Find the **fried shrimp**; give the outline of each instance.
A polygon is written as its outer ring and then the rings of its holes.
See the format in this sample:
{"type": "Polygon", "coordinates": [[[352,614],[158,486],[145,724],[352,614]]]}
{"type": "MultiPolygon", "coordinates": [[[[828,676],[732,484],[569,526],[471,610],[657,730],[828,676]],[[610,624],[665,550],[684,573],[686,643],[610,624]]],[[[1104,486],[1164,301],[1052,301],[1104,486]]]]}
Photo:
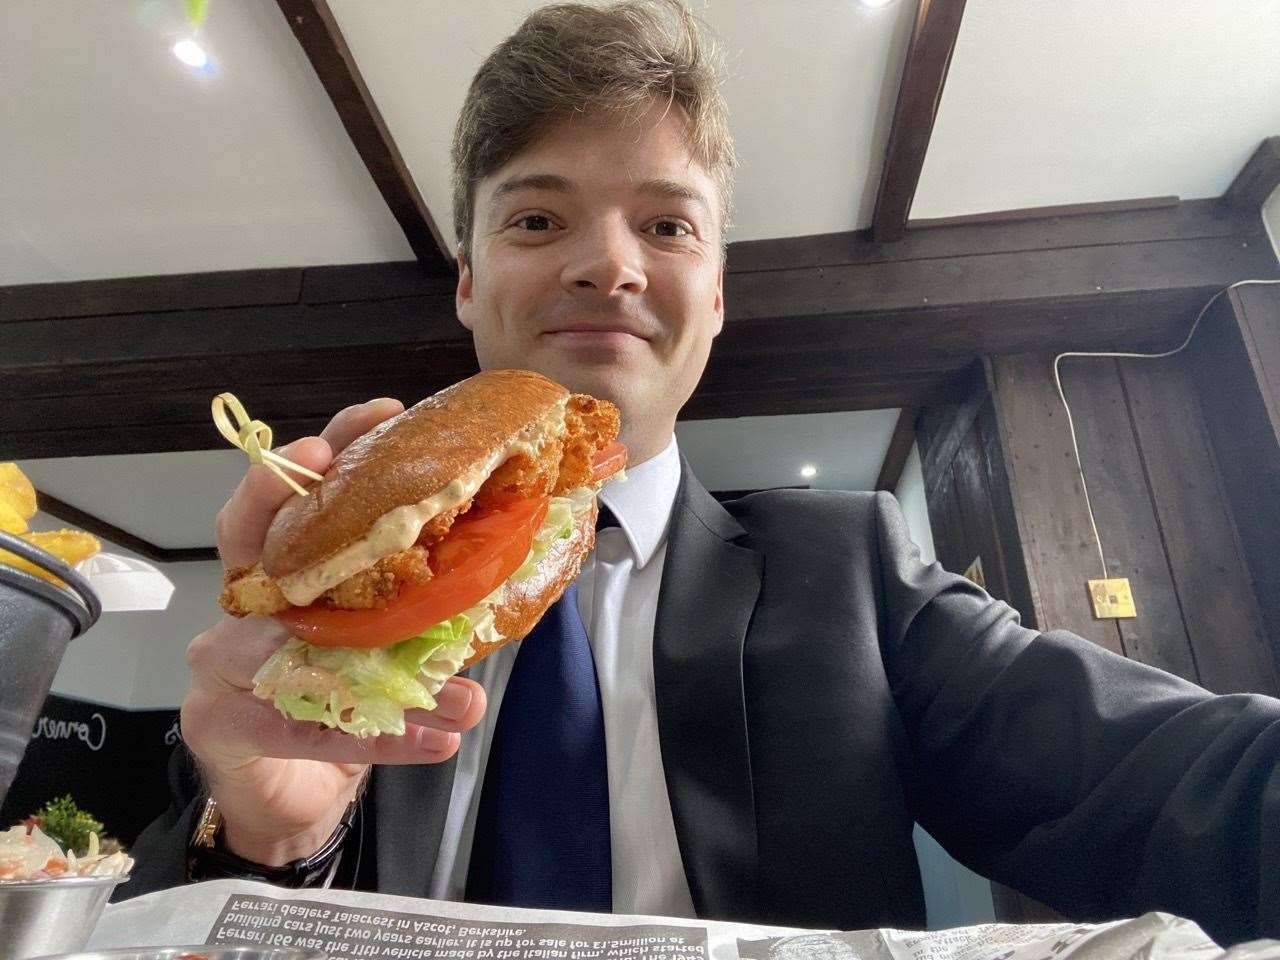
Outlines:
{"type": "MultiPolygon", "coordinates": [[[[354,575],[323,594],[318,602],[335,608],[358,610],[384,607],[396,595],[402,584],[416,584],[426,582],[432,575],[427,562],[428,550],[417,545],[382,558],[372,567],[354,575]]],[[[280,590],[276,580],[266,575],[259,563],[250,568],[243,568],[227,572],[219,602],[232,616],[269,615],[288,609],[291,605],[280,590]]]]}

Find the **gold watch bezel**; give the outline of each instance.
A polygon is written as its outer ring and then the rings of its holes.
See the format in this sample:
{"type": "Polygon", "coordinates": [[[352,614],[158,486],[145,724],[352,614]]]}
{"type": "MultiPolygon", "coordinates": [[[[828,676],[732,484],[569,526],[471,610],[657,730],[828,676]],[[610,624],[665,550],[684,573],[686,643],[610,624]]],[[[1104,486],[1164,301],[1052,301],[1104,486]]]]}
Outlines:
{"type": "Polygon", "coordinates": [[[191,842],[192,846],[207,849],[213,849],[219,832],[223,824],[223,818],[216,801],[211,797],[207,797],[195,826],[191,842]]]}

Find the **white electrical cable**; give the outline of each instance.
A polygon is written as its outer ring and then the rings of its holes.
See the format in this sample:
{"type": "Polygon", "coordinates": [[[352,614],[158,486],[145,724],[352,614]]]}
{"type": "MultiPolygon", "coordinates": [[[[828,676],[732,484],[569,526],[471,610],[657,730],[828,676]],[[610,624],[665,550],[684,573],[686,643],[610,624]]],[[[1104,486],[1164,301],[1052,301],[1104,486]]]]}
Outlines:
{"type": "Polygon", "coordinates": [[[1171,357],[1183,351],[1191,342],[1204,316],[1220,296],[1238,287],[1250,285],[1269,285],[1280,284],[1280,279],[1251,279],[1234,282],[1216,293],[1201,309],[1182,344],[1173,350],[1158,353],[1100,352],[1065,352],[1055,357],[1053,367],[1055,384],[1066,414],[1069,431],[1079,472],[1087,510],[1103,572],[1102,579],[1108,579],[1108,570],[1101,540],[1095,518],[1081,459],[1073,418],[1062,386],[1059,364],[1065,358],[1089,357],[1126,359],[1157,359],[1171,357]]]}

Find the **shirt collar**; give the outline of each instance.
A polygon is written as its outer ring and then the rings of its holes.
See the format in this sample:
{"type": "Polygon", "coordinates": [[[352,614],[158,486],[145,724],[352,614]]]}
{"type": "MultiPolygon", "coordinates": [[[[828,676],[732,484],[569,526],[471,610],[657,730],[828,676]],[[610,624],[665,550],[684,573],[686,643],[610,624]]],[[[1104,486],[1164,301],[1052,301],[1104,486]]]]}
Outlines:
{"type": "Polygon", "coordinates": [[[606,484],[598,498],[612,510],[631,548],[638,568],[645,567],[665,541],[676,494],[679,486],[681,469],[677,443],[674,435],[666,448],[656,456],[634,467],[626,467],[626,481],[606,484]]]}

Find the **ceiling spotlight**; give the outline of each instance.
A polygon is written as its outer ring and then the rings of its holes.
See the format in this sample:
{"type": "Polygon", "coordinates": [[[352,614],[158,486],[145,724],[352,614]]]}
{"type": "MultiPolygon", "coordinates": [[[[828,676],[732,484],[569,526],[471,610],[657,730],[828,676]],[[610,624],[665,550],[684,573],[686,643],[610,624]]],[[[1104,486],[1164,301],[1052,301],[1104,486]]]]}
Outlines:
{"type": "Polygon", "coordinates": [[[176,58],[183,63],[196,69],[203,69],[209,64],[209,56],[200,45],[191,39],[183,39],[173,45],[172,51],[176,58]]]}
{"type": "Polygon", "coordinates": [[[805,464],[800,469],[800,476],[806,479],[810,479],[816,476],[817,468],[812,464],[805,464]]]}
{"type": "Polygon", "coordinates": [[[887,6],[895,0],[859,0],[859,2],[862,6],[873,9],[887,6]]]}

